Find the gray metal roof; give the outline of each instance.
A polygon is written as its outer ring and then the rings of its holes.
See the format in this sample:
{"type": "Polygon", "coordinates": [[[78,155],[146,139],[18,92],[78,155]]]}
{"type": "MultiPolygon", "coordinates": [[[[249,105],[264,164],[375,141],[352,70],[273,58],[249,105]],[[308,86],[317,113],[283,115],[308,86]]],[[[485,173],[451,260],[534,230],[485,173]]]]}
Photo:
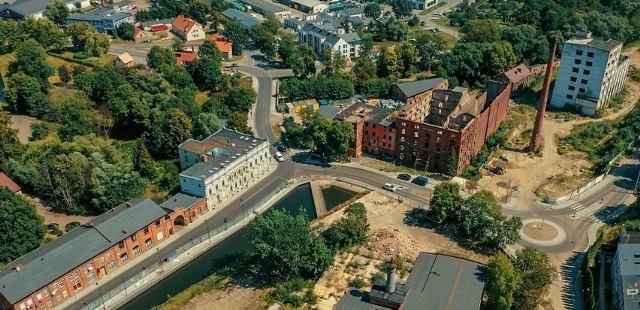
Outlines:
{"type": "MultiPolygon", "coordinates": [[[[49,2],[48,0],[18,0],[14,1],[4,1],[5,4],[3,8],[11,11],[21,16],[27,16],[42,12],[46,9],[46,7],[49,2]]],[[[75,0],[63,0],[67,4],[71,3],[75,0]]]]}
{"type": "Polygon", "coordinates": [[[416,80],[418,81],[407,82],[396,84],[398,88],[402,91],[406,97],[411,97],[423,92],[435,88],[445,80],[442,78],[432,78],[434,79],[416,80]]]}
{"type": "Polygon", "coordinates": [[[50,283],[93,258],[141,229],[166,215],[165,211],[154,202],[145,198],[137,198],[129,201],[130,208],[124,203],[98,216],[91,221],[15,260],[0,270],[0,293],[12,304],[41,289],[50,283]],[[13,270],[20,265],[19,271],[13,270]]]}
{"type": "Polygon", "coordinates": [[[622,45],[622,42],[611,39],[605,41],[599,38],[589,38],[585,39],[579,38],[575,38],[570,40],[565,43],[571,44],[584,45],[588,46],[605,51],[609,52],[617,47],[622,45]]]}
{"type": "Polygon", "coordinates": [[[346,33],[339,36],[348,43],[351,44],[359,43],[361,40],[358,34],[354,32],[350,32],[352,33],[346,33]]]}
{"type": "Polygon", "coordinates": [[[187,209],[199,202],[205,198],[196,197],[182,193],[178,193],[162,203],[160,207],[164,209],[174,211],[178,208],[187,209]]]}
{"type": "Polygon", "coordinates": [[[174,18],[170,18],[168,19],[157,20],[153,21],[141,22],[140,25],[142,28],[146,28],[150,27],[154,25],[163,24],[172,24],[175,19],[174,18]]]}
{"type": "Polygon", "coordinates": [[[276,4],[272,2],[268,2],[263,0],[239,0],[246,5],[250,5],[252,7],[258,8],[269,13],[274,14],[290,12],[289,13],[292,11],[290,9],[284,6],[276,4]]]}
{"type": "MultiPolygon", "coordinates": [[[[640,295],[637,294],[633,295],[627,294],[627,289],[637,289],[640,282],[640,246],[637,234],[622,233],[617,251],[617,257],[620,274],[622,299],[623,305],[623,309],[628,310],[632,310],[640,309],[640,295]]],[[[619,275],[614,275],[615,277],[619,275]]]]}
{"type": "Polygon", "coordinates": [[[206,162],[200,162],[180,173],[180,177],[188,177],[198,179],[205,179],[215,174],[224,166],[230,165],[234,161],[252,149],[263,143],[268,143],[267,140],[224,128],[201,141],[190,139],[179,145],[179,149],[201,155],[206,155],[207,159],[206,162]]]}
{"type": "Polygon", "coordinates": [[[259,20],[250,15],[247,14],[236,9],[226,9],[226,10],[221,13],[225,16],[225,17],[229,19],[237,22],[243,26],[247,28],[250,28],[263,22],[259,20]]]}
{"type": "MultiPolygon", "coordinates": [[[[484,287],[484,269],[483,265],[460,258],[423,252],[420,253],[405,285],[410,289],[403,305],[403,310],[427,310],[458,309],[471,310],[480,308],[484,287]]],[[[337,310],[362,310],[387,309],[380,306],[374,305],[369,302],[368,294],[351,288],[347,293],[337,304],[337,310]]]]}
{"type": "Polygon", "coordinates": [[[336,118],[336,117],[342,110],[342,108],[330,105],[321,105],[319,108],[319,112],[320,116],[327,118],[332,120],[336,118]]]}

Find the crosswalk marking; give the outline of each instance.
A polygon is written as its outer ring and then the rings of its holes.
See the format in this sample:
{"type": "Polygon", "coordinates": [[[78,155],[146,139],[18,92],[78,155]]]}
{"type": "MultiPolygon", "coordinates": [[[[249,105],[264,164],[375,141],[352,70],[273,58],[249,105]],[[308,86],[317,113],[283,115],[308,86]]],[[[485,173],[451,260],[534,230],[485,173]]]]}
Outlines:
{"type": "Polygon", "coordinates": [[[583,205],[581,202],[577,202],[568,207],[575,211],[568,217],[575,219],[581,219],[585,218],[592,219],[598,219],[594,214],[601,209],[602,205],[596,203],[589,206],[583,205]]]}

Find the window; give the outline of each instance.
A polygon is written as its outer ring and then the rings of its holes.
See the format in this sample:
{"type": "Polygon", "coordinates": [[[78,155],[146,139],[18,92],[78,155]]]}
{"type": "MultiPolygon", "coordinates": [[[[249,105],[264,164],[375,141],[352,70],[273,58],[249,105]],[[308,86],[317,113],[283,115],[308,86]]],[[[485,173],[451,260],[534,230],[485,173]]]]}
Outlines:
{"type": "Polygon", "coordinates": [[[132,241],[136,241],[137,240],[137,236],[135,234],[130,237],[132,241]]]}
{"type": "Polygon", "coordinates": [[[575,86],[570,86],[572,85],[568,86],[568,89],[571,91],[575,90],[575,86]]]}
{"type": "Polygon", "coordinates": [[[54,291],[58,289],[58,284],[57,283],[53,283],[53,285],[52,286],[54,291]]]}
{"type": "Polygon", "coordinates": [[[577,50],[576,51],[576,55],[582,56],[581,55],[583,54],[583,50],[579,49],[577,50]]]}
{"type": "Polygon", "coordinates": [[[67,290],[63,290],[63,296],[64,298],[68,297],[68,293],[67,290]]]}
{"type": "Polygon", "coordinates": [[[77,291],[82,288],[82,286],[81,282],[77,282],[73,284],[74,293],[76,291],[77,291]]]}
{"type": "Polygon", "coordinates": [[[143,231],[145,233],[143,234],[148,234],[149,232],[149,228],[147,227],[145,227],[143,231]]]}
{"type": "Polygon", "coordinates": [[[581,64],[581,60],[579,59],[575,59],[574,62],[574,64],[580,65],[581,64]]]}
{"type": "Polygon", "coordinates": [[[128,260],[128,255],[125,253],[121,255],[120,258],[122,262],[124,262],[128,260]]]}
{"type": "Polygon", "coordinates": [[[118,245],[120,249],[124,248],[124,242],[122,241],[118,243],[118,245]]]}
{"type": "Polygon", "coordinates": [[[567,96],[566,94],[566,98],[569,99],[573,99],[573,95],[568,94],[567,96]]]}
{"type": "Polygon", "coordinates": [[[577,80],[577,78],[575,77],[570,77],[570,81],[572,82],[576,82],[577,80]]]}
{"type": "Polygon", "coordinates": [[[577,73],[579,72],[579,68],[573,67],[572,70],[572,72],[577,73]]]}
{"type": "Polygon", "coordinates": [[[592,52],[588,52],[587,55],[589,57],[594,57],[594,53],[592,52]]]}
{"type": "Polygon", "coordinates": [[[581,84],[587,84],[588,82],[589,81],[585,79],[581,79],[581,84]]]}
{"type": "Polygon", "coordinates": [[[116,265],[115,261],[110,261],[109,264],[109,269],[113,269],[117,266],[116,265]]]}
{"type": "Polygon", "coordinates": [[[594,64],[590,61],[587,61],[586,64],[586,66],[590,67],[594,64]]]}
{"type": "Polygon", "coordinates": [[[49,296],[49,292],[48,288],[46,288],[43,290],[43,294],[46,298],[47,297],[49,296]]]}
{"type": "Polygon", "coordinates": [[[104,263],[105,263],[105,258],[103,255],[101,258],[101,262],[104,263]]]}
{"type": "Polygon", "coordinates": [[[157,227],[160,227],[160,220],[157,220],[155,223],[156,228],[157,227]]]}
{"type": "Polygon", "coordinates": [[[583,88],[579,88],[579,92],[582,93],[584,93],[586,90],[583,88]]]}
{"type": "Polygon", "coordinates": [[[590,70],[583,70],[583,74],[586,75],[590,75],[590,70]]]}
{"type": "Polygon", "coordinates": [[[50,307],[54,306],[53,305],[53,302],[50,300],[47,301],[47,306],[50,307]]]}
{"type": "Polygon", "coordinates": [[[111,253],[107,253],[106,258],[108,260],[112,259],[111,258],[111,253]]]}
{"type": "Polygon", "coordinates": [[[95,273],[91,272],[93,273],[89,273],[88,277],[87,275],[88,282],[90,282],[90,283],[94,281],[95,281],[96,277],[95,273]]]}
{"type": "Polygon", "coordinates": [[[139,246],[135,246],[133,249],[134,254],[139,254],[140,252],[141,251],[139,246]]]}

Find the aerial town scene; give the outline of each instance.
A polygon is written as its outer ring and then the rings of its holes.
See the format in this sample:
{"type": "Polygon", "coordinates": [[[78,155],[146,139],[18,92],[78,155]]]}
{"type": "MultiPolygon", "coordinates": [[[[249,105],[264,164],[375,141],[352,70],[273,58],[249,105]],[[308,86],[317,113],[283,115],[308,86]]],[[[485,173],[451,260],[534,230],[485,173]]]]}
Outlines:
{"type": "Polygon", "coordinates": [[[532,310],[543,309],[640,310],[640,97],[640,0],[5,0],[0,8],[0,310],[86,309],[161,310],[274,310],[283,309],[356,310],[532,310]]]}

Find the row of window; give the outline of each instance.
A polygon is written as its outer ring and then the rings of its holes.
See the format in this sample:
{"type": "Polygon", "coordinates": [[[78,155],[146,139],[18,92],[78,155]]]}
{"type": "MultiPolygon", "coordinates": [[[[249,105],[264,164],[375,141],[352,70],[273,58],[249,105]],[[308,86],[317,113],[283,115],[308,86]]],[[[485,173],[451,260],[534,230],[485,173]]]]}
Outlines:
{"type": "MultiPolygon", "coordinates": [[[[581,56],[583,55],[583,50],[579,49],[576,50],[576,55],[581,56]]],[[[593,58],[594,57],[594,53],[592,52],[587,52],[587,57],[593,58]]]]}
{"type": "MultiPolygon", "coordinates": [[[[572,76],[571,78],[570,76],[570,80],[571,82],[575,82],[577,81],[577,77],[572,76]]],[[[581,79],[581,84],[586,84],[584,85],[588,84],[588,80],[586,79],[581,79]]]]}
{"type": "MultiPolygon", "coordinates": [[[[582,64],[582,60],[580,59],[575,59],[574,62],[574,64],[578,65],[582,64]]],[[[593,64],[594,63],[590,61],[586,61],[585,64],[586,66],[591,67],[593,64]]]]}
{"type": "MultiPolygon", "coordinates": [[[[572,70],[573,73],[579,73],[579,68],[575,67],[573,67],[572,70]]],[[[584,69],[583,72],[584,75],[590,75],[590,70],[588,70],[584,69]]]]}

